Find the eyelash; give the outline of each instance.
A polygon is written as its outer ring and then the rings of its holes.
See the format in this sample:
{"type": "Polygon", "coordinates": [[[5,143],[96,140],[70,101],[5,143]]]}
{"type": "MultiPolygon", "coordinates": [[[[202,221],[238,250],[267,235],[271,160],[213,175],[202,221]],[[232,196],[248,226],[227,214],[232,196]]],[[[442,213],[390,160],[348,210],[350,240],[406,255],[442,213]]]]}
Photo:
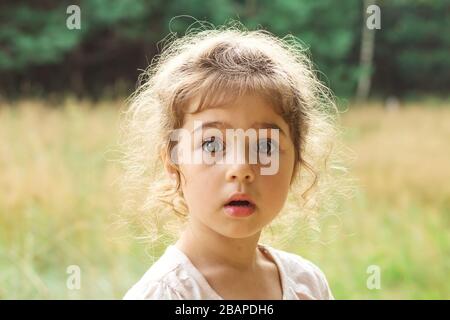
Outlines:
{"type": "MultiPolygon", "coordinates": [[[[202,145],[202,150],[204,150],[205,152],[209,152],[206,150],[205,149],[205,145],[210,142],[214,142],[216,141],[216,137],[214,136],[212,137],[211,137],[207,139],[203,140],[202,145]]],[[[221,151],[225,150],[225,146],[222,141],[221,141],[218,139],[217,138],[217,142],[220,142],[222,146],[222,150],[221,151]]],[[[217,151],[213,151],[210,153],[214,153],[217,151]]]]}
{"type": "MultiPolygon", "coordinates": [[[[216,137],[214,136],[210,137],[210,138],[203,140],[202,145],[201,144],[202,148],[203,151],[213,153],[223,151],[225,150],[225,145],[222,141],[218,139],[216,141],[216,137]],[[214,141],[220,142],[222,147],[220,151],[209,151],[205,150],[205,148],[206,144],[212,142],[216,142],[214,141]]],[[[258,153],[259,151],[259,143],[262,141],[266,141],[270,143],[270,148],[269,152],[266,153],[269,155],[271,155],[276,146],[276,144],[273,139],[268,138],[270,139],[262,139],[258,141],[258,153]],[[275,145],[275,147],[272,146],[275,145]]]]}

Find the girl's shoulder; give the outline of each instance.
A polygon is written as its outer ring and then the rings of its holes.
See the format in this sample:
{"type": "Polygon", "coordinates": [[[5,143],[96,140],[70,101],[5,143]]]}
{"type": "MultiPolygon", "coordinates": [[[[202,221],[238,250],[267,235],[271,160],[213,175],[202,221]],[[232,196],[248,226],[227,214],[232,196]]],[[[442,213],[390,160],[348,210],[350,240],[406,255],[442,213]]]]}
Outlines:
{"type": "Polygon", "coordinates": [[[183,267],[183,261],[176,254],[170,245],[161,257],[150,267],[136,284],[131,287],[125,295],[123,299],[128,300],[133,300],[148,299],[152,300],[169,299],[183,299],[183,293],[181,289],[187,284],[181,283],[190,280],[183,267]]]}
{"type": "Polygon", "coordinates": [[[144,275],[125,295],[124,299],[138,300],[142,299],[151,300],[179,300],[221,299],[210,287],[205,279],[190,261],[187,256],[173,245],[170,245],[163,254],[148,270],[144,275]]]}
{"type": "Polygon", "coordinates": [[[260,244],[260,246],[271,254],[278,266],[282,279],[287,287],[286,290],[290,290],[300,299],[319,299],[323,300],[334,299],[332,294],[326,277],[322,270],[319,267],[309,260],[299,255],[271,247],[271,246],[260,244]]]}

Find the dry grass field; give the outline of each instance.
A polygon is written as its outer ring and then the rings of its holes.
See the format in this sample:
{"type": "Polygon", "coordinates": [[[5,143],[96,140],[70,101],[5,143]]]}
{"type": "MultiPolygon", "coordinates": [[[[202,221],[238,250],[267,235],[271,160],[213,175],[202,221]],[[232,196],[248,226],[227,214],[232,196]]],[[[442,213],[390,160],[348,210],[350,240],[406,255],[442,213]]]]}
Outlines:
{"type": "MultiPolygon", "coordinates": [[[[43,101],[23,100],[12,105],[4,103],[0,105],[0,299],[80,299],[119,299],[151,264],[145,245],[115,227],[119,196],[114,184],[121,169],[114,160],[118,131],[118,112],[123,102],[93,103],[68,99],[61,107],[49,106],[43,101]],[[69,265],[78,265],[81,271],[81,289],[72,291],[66,287],[69,265]]],[[[359,187],[354,198],[341,204],[342,211],[337,228],[324,228],[320,242],[288,248],[318,264],[327,276],[336,299],[450,299],[450,104],[436,106],[432,103],[402,105],[398,110],[387,110],[375,102],[364,106],[350,106],[348,112],[342,114],[346,143],[357,155],[350,172],[359,180],[359,187]],[[381,289],[367,288],[367,267],[377,265],[381,273],[381,289]]]]}

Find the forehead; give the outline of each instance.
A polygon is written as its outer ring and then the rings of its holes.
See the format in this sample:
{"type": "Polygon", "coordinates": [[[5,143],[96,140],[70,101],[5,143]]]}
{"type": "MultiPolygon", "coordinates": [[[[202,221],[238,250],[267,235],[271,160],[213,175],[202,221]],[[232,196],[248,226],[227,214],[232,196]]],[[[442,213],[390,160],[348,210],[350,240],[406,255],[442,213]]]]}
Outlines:
{"type": "Polygon", "coordinates": [[[218,93],[214,97],[207,99],[201,96],[194,97],[186,106],[185,111],[186,119],[198,118],[208,116],[233,116],[234,119],[239,120],[264,120],[262,118],[280,118],[280,108],[267,98],[260,94],[255,94],[249,93],[238,96],[227,95],[226,92],[222,94],[218,93]]]}
{"type": "Polygon", "coordinates": [[[236,97],[225,97],[221,99],[216,99],[214,103],[208,104],[202,102],[202,97],[197,97],[188,104],[185,116],[184,127],[192,127],[194,121],[212,121],[230,124],[231,127],[240,128],[252,127],[255,124],[264,124],[268,128],[271,123],[274,128],[279,127],[282,131],[287,132],[289,128],[279,113],[279,109],[267,98],[259,94],[246,94],[236,97]]]}

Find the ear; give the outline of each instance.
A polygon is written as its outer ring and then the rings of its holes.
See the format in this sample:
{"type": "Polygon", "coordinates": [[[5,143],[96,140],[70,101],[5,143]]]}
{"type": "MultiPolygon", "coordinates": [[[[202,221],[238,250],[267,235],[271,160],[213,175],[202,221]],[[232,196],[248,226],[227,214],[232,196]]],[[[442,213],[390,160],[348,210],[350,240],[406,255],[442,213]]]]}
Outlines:
{"type": "Polygon", "coordinates": [[[171,180],[176,181],[177,179],[177,171],[173,164],[170,160],[170,158],[165,148],[161,148],[160,154],[161,160],[164,166],[164,168],[166,172],[171,180]]]}

